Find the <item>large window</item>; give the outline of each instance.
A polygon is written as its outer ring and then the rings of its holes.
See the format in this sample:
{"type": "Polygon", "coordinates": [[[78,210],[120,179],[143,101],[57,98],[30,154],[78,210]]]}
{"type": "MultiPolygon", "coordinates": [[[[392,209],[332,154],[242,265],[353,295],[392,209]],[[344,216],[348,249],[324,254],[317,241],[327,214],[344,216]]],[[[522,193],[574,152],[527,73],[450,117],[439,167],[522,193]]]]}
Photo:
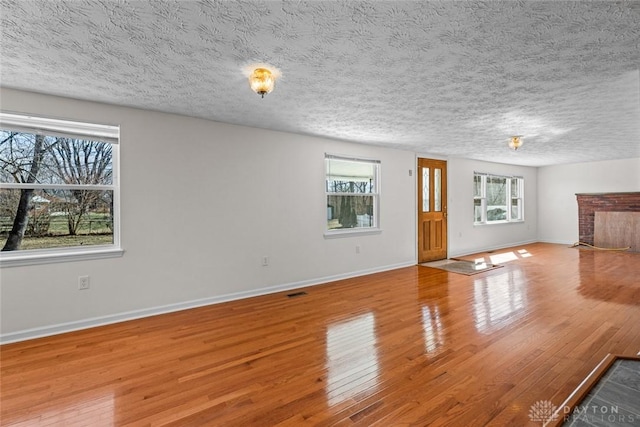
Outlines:
{"type": "Polygon", "coordinates": [[[0,113],[0,246],[3,264],[12,265],[11,261],[70,256],[119,250],[119,202],[117,169],[119,128],[114,126],[98,125],[4,113],[0,113]]]}
{"type": "Polygon", "coordinates": [[[523,206],[524,194],[524,179],[520,177],[501,176],[475,172],[474,175],[474,224],[485,224],[511,222],[524,221],[524,210],[523,206]]]}
{"type": "Polygon", "coordinates": [[[325,186],[327,206],[327,232],[334,233],[371,230],[379,227],[378,213],[379,207],[379,193],[378,186],[380,162],[373,160],[366,160],[329,155],[325,155],[326,177],[325,186]]]}

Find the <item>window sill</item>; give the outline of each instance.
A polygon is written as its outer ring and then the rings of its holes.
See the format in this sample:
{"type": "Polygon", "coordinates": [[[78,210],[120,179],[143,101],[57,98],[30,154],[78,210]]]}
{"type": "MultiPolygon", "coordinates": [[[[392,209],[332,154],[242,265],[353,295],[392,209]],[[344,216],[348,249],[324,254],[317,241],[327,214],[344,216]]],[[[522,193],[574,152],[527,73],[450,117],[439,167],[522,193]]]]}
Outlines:
{"type": "Polygon", "coordinates": [[[378,228],[369,228],[365,229],[341,229],[330,231],[324,231],[324,239],[342,238],[346,237],[366,235],[374,235],[382,233],[382,229],[378,228]]]}
{"type": "Polygon", "coordinates": [[[496,221],[481,223],[475,223],[472,225],[477,226],[488,226],[492,225],[509,224],[521,224],[525,222],[524,220],[516,220],[512,221],[496,221]]]}
{"type": "Polygon", "coordinates": [[[21,253],[15,253],[4,252],[0,253],[0,267],[13,267],[66,262],[80,261],[120,257],[124,254],[124,249],[113,247],[98,247],[90,249],[79,249],[75,248],[64,250],[57,250],[53,251],[43,250],[24,251],[21,253]]]}

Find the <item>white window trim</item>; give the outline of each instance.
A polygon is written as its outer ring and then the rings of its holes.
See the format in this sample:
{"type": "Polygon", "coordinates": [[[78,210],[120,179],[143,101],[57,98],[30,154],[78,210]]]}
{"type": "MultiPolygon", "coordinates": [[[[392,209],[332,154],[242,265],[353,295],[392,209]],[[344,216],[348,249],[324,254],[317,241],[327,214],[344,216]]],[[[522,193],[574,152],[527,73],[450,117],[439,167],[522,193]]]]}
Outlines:
{"type": "MultiPolygon", "coordinates": [[[[375,177],[376,187],[376,193],[367,193],[365,194],[374,196],[374,214],[375,226],[364,228],[365,227],[358,228],[336,229],[332,230],[328,229],[325,221],[323,234],[325,239],[342,238],[356,236],[382,234],[380,218],[380,206],[381,192],[380,169],[381,161],[377,159],[361,157],[355,157],[344,155],[337,155],[325,153],[324,160],[326,166],[326,159],[333,159],[351,161],[357,161],[377,164],[375,177]]],[[[329,195],[355,195],[352,193],[331,193],[326,191],[326,167],[324,173],[325,203],[329,195]]]]}
{"type": "Polygon", "coordinates": [[[481,200],[481,215],[482,217],[480,222],[475,222],[475,214],[473,226],[480,226],[504,224],[525,223],[524,212],[524,177],[520,176],[512,176],[478,172],[474,172],[474,176],[480,176],[482,181],[481,184],[481,195],[477,197],[474,193],[473,200],[477,199],[481,200]],[[488,221],[487,218],[486,193],[486,180],[488,176],[508,179],[509,181],[506,185],[506,198],[508,206],[507,213],[507,220],[502,220],[488,221]],[[512,198],[511,195],[511,179],[517,179],[521,180],[521,194],[519,198],[521,201],[522,219],[511,219],[512,198]]]}
{"type": "Polygon", "coordinates": [[[0,112],[0,128],[19,132],[42,133],[52,136],[60,136],[106,142],[112,144],[112,157],[113,183],[109,185],[88,185],[84,186],[13,183],[0,183],[0,189],[10,188],[14,189],[29,188],[39,189],[46,188],[61,188],[72,189],[77,187],[89,190],[113,190],[114,213],[113,234],[113,245],[99,245],[84,247],[80,246],[0,252],[0,268],[97,259],[119,257],[124,253],[120,243],[120,209],[119,126],[105,125],[34,116],[18,113],[0,112]]]}
{"type": "Polygon", "coordinates": [[[324,235],[324,239],[342,238],[357,235],[374,235],[383,233],[381,227],[372,227],[370,228],[339,229],[333,230],[325,230],[324,235]]]}
{"type": "Polygon", "coordinates": [[[97,259],[121,257],[124,253],[123,249],[119,247],[113,247],[112,245],[100,246],[95,245],[90,248],[82,249],[75,247],[54,249],[48,250],[49,249],[21,251],[24,253],[18,254],[6,252],[0,254],[0,268],[13,267],[66,262],[92,260],[97,259]]]}

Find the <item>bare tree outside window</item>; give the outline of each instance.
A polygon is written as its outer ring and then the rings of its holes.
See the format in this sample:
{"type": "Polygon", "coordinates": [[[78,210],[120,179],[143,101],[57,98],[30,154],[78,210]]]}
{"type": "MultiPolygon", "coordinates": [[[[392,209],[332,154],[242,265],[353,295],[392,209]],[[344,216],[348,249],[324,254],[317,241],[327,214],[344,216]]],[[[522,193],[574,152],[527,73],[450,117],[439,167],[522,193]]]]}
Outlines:
{"type": "Polygon", "coordinates": [[[491,175],[490,174],[475,172],[473,181],[474,189],[473,203],[474,209],[474,224],[485,224],[507,222],[516,222],[524,220],[524,211],[523,207],[524,193],[524,178],[520,177],[491,175]]]}
{"type": "MultiPolygon", "coordinates": [[[[15,182],[28,184],[35,183],[47,148],[44,135],[28,135],[12,132],[5,132],[0,143],[0,166],[2,170],[3,182],[11,176],[15,182]]],[[[27,188],[20,190],[20,195],[15,212],[12,226],[2,250],[7,251],[19,249],[28,224],[30,203],[34,189],[27,188]]]]}
{"type": "Polygon", "coordinates": [[[379,161],[343,158],[336,156],[327,155],[325,159],[326,175],[325,186],[327,205],[327,230],[333,231],[338,230],[344,230],[374,228],[378,226],[377,213],[377,206],[379,197],[378,188],[379,161]]]}
{"type": "MultiPolygon", "coordinates": [[[[52,175],[56,174],[60,180],[66,184],[111,184],[112,174],[112,145],[101,142],[64,138],[58,138],[52,147],[52,175]]],[[[95,191],[74,189],[70,191],[71,197],[62,207],[67,216],[68,231],[70,235],[77,235],[80,224],[84,220],[89,209],[103,203],[105,195],[95,191]]]]}
{"type": "Polygon", "coordinates": [[[507,196],[506,192],[507,184],[507,177],[488,176],[486,183],[487,211],[487,221],[498,221],[507,219],[507,196]]]}
{"type": "Polygon", "coordinates": [[[10,251],[88,245],[113,244],[113,145],[105,142],[30,133],[0,130],[0,166],[2,171],[0,177],[3,187],[0,191],[0,241],[5,240],[1,251],[10,251]]]}

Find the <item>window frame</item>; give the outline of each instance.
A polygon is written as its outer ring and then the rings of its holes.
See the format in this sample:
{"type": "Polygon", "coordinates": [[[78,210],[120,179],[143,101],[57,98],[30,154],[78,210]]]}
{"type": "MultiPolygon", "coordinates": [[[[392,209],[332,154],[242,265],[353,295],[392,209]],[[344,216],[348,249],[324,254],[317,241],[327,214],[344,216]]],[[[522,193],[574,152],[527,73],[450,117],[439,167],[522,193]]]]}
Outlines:
{"type": "MultiPolygon", "coordinates": [[[[328,200],[329,196],[371,196],[373,203],[372,211],[373,225],[369,227],[360,227],[333,229],[328,228],[328,222],[325,218],[324,233],[324,237],[329,238],[346,237],[356,235],[378,234],[382,232],[380,225],[380,187],[381,161],[378,159],[340,155],[325,153],[324,160],[324,206],[328,206],[328,200]],[[373,191],[367,193],[345,192],[332,192],[328,191],[327,183],[329,178],[328,169],[328,163],[332,160],[370,164],[374,166],[373,181],[373,191]]],[[[327,217],[325,212],[324,218],[327,217]]]]}
{"type": "Polygon", "coordinates": [[[474,172],[474,177],[473,202],[474,210],[473,217],[474,225],[489,225],[513,223],[521,223],[525,221],[524,212],[524,177],[520,176],[511,176],[480,172],[474,172]],[[505,192],[506,214],[506,219],[492,220],[487,220],[487,180],[490,178],[496,178],[505,179],[505,192]],[[477,201],[480,201],[480,221],[476,221],[476,211],[477,201]],[[514,197],[512,194],[512,186],[514,179],[519,194],[514,197]],[[512,214],[514,210],[512,209],[517,206],[520,213],[520,217],[514,219],[512,214]],[[476,179],[480,178],[479,194],[477,194],[476,179]],[[519,201],[514,206],[514,200],[519,201]]]}
{"type": "Polygon", "coordinates": [[[0,182],[0,189],[48,189],[71,190],[77,189],[90,190],[108,190],[113,192],[113,243],[101,245],[60,247],[56,248],[32,249],[0,252],[0,267],[9,267],[106,258],[120,257],[124,252],[121,246],[120,219],[120,161],[119,154],[120,132],[119,126],[98,124],[19,113],[0,111],[0,129],[18,132],[50,136],[67,137],[107,143],[111,144],[111,168],[112,176],[111,184],[50,184],[34,183],[0,182]]]}

